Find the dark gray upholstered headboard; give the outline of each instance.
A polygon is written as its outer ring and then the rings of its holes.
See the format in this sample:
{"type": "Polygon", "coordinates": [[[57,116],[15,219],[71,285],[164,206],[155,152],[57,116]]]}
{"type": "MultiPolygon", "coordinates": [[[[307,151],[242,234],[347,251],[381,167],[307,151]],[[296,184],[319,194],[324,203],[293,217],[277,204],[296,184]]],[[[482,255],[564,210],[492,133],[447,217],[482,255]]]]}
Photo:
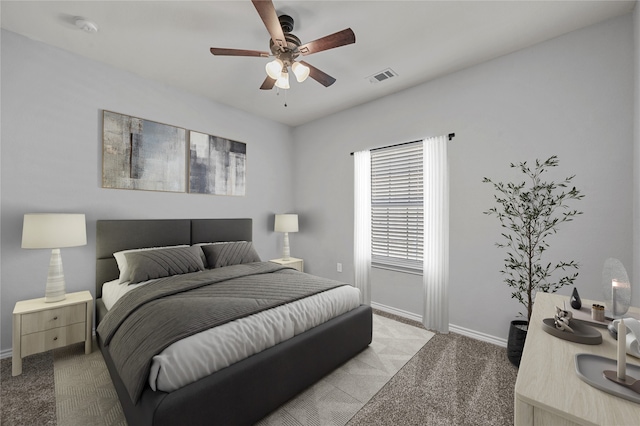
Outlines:
{"type": "Polygon", "coordinates": [[[113,253],[123,250],[150,247],[157,247],[208,242],[239,241],[252,241],[252,219],[162,219],[140,220],[98,220],[96,227],[96,298],[101,298],[103,283],[116,279],[120,275],[113,253]]]}

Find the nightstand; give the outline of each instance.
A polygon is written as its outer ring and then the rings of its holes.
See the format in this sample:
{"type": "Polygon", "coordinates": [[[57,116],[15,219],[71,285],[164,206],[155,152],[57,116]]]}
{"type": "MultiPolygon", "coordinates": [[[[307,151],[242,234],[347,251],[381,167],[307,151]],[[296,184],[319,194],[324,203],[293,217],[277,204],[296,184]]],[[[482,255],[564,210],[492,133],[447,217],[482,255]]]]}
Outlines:
{"type": "Polygon", "coordinates": [[[22,358],[34,354],[80,342],[85,342],[85,355],[92,352],[92,334],[93,298],[89,291],[79,292],[66,294],[65,300],[51,303],[46,303],[43,298],[20,301],[16,303],[13,313],[13,330],[12,375],[16,376],[22,374],[22,358]]]}
{"type": "Polygon", "coordinates": [[[296,258],[290,257],[289,259],[285,260],[281,258],[279,259],[273,259],[269,261],[275,263],[282,265],[291,267],[301,272],[304,272],[304,268],[303,259],[296,258]]]}

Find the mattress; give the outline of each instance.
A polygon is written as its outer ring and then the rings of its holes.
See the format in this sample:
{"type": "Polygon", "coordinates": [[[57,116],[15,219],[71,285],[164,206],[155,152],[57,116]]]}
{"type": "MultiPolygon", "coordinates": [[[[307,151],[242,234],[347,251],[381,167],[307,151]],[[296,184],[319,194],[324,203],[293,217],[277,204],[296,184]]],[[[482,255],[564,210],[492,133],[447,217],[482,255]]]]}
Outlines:
{"type": "MultiPolygon", "coordinates": [[[[263,351],[359,306],[360,302],[360,291],[354,287],[345,285],[299,300],[254,314],[199,333],[174,343],[153,358],[149,378],[150,389],[171,392],[196,381],[230,365],[263,351]]],[[[144,291],[144,286],[155,281],[153,280],[133,285],[119,284],[117,280],[103,284],[103,300],[107,309],[111,309],[120,298],[132,291],[144,291]]]]}

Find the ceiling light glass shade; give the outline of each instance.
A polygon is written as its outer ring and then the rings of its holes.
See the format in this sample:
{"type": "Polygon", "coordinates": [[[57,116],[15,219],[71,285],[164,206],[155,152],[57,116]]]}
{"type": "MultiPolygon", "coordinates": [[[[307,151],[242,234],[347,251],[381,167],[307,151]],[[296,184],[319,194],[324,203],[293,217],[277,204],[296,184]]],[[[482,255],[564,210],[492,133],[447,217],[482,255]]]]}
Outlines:
{"type": "Polygon", "coordinates": [[[281,75],[283,68],[283,63],[280,59],[276,59],[266,64],[265,69],[268,76],[274,79],[278,79],[281,75]]]}
{"type": "Polygon", "coordinates": [[[310,68],[298,62],[294,62],[292,65],[292,70],[294,73],[298,82],[302,82],[306,80],[310,73],[310,68]]]}
{"type": "Polygon", "coordinates": [[[290,87],[289,80],[289,76],[288,71],[284,70],[276,81],[275,86],[276,86],[281,89],[289,89],[290,87]]]}

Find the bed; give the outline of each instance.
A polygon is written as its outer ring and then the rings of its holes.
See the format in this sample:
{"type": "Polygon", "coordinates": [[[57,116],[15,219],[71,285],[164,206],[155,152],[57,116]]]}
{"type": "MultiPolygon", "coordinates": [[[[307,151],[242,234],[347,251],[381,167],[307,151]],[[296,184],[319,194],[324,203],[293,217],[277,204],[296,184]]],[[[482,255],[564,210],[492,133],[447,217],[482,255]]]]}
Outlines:
{"type": "MultiPolygon", "coordinates": [[[[96,332],[98,342],[120,400],[127,421],[131,426],[162,425],[242,425],[255,423],[364,349],[372,342],[372,312],[369,306],[361,305],[355,308],[276,345],[171,392],[154,391],[147,384],[134,404],[127,389],[126,378],[122,378],[112,356],[113,347],[105,344],[105,337],[96,332]]],[[[252,219],[162,219],[158,220],[101,220],[97,222],[96,241],[96,325],[105,319],[107,309],[102,297],[102,284],[118,278],[119,270],[113,253],[129,249],[237,241],[252,241],[252,219]]]]}

